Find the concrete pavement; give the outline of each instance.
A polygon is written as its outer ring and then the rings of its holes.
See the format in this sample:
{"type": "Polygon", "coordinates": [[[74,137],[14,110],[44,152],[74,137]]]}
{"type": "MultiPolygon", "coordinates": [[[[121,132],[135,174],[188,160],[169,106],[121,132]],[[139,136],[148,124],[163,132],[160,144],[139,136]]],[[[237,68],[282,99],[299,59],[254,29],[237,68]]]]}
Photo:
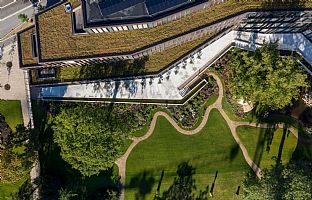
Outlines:
{"type": "Polygon", "coordinates": [[[6,90],[2,87],[0,89],[0,99],[11,100],[20,100],[21,102],[22,111],[24,123],[24,125],[28,125],[30,121],[30,112],[29,105],[27,101],[27,97],[26,93],[24,72],[19,67],[17,47],[16,42],[15,42],[3,47],[3,56],[1,60],[0,58],[0,81],[1,87],[8,83],[11,87],[10,90],[6,90]],[[13,66],[12,66],[11,70],[7,70],[6,64],[8,61],[12,61],[13,66]]]}

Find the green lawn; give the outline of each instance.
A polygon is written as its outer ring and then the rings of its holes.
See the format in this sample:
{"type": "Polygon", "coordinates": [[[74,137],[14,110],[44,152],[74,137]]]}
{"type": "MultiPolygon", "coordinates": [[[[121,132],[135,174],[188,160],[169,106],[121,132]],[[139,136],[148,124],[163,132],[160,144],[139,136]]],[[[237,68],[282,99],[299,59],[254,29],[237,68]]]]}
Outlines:
{"type": "Polygon", "coordinates": [[[0,113],[5,116],[6,121],[9,125],[13,131],[15,131],[15,127],[19,124],[23,124],[23,120],[21,108],[21,104],[19,100],[0,100],[0,113]]]}
{"type": "Polygon", "coordinates": [[[261,168],[270,168],[275,165],[276,161],[271,158],[276,157],[277,159],[279,152],[279,148],[282,148],[281,155],[281,160],[283,164],[286,164],[292,157],[294,151],[295,151],[297,144],[297,140],[295,136],[290,133],[286,133],[284,142],[282,142],[283,136],[283,129],[278,129],[274,131],[268,129],[264,129],[252,127],[244,126],[240,126],[237,130],[239,136],[247,149],[249,154],[256,164],[261,168]]]}
{"type": "Polygon", "coordinates": [[[29,177],[28,175],[24,175],[26,176],[20,179],[22,180],[19,180],[19,181],[15,183],[7,184],[0,183],[0,200],[11,200],[11,193],[13,193],[17,192],[19,188],[29,177]]]}
{"type": "MultiPolygon", "coordinates": [[[[20,101],[16,100],[0,100],[0,113],[4,116],[6,121],[12,129],[14,131],[15,131],[15,127],[19,124],[23,124],[23,121],[21,107],[20,101]]],[[[11,199],[10,194],[15,192],[19,190],[18,189],[23,183],[27,178],[27,175],[19,181],[15,183],[8,184],[0,183],[0,200],[2,200],[11,199]]],[[[24,149],[18,148],[20,149],[16,149],[17,152],[20,152],[24,149]]]]}
{"type": "Polygon", "coordinates": [[[204,129],[198,134],[191,136],[185,136],[176,131],[166,119],[162,117],[159,118],[154,132],[151,137],[134,148],[127,161],[126,176],[126,190],[125,197],[130,200],[135,199],[152,199],[157,187],[161,172],[164,168],[165,172],[161,187],[161,193],[169,187],[173,180],[173,178],[176,174],[177,166],[184,161],[188,161],[196,170],[195,176],[197,189],[204,189],[208,183],[211,187],[216,171],[218,170],[218,176],[214,190],[215,199],[237,199],[235,193],[238,185],[240,185],[245,175],[250,169],[245,161],[239,148],[232,136],[230,130],[225,121],[217,110],[212,110],[208,121],[204,129]]]}

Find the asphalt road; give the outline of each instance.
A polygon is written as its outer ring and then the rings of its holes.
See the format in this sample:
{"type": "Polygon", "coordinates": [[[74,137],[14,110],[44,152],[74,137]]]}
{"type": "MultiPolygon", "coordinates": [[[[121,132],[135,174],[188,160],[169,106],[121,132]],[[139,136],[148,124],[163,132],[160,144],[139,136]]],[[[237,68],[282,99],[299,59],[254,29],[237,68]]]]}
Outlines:
{"type": "Polygon", "coordinates": [[[33,7],[31,2],[27,0],[0,0],[0,39],[2,38],[12,30],[21,24],[20,20],[18,19],[18,15],[22,13],[26,14],[30,19],[33,16],[37,9],[33,7]]]}

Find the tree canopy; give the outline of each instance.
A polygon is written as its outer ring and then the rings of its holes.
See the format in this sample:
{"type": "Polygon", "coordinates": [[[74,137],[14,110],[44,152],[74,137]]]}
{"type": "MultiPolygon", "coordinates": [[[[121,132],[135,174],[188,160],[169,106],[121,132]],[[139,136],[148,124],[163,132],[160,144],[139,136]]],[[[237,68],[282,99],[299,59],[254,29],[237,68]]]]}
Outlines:
{"type": "Polygon", "coordinates": [[[235,98],[258,104],[261,108],[279,109],[291,104],[292,100],[299,98],[301,88],[306,88],[308,85],[306,81],[307,76],[293,57],[289,56],[285,56],[281,57],[276,43],[270,43],[263,46],[255,51],[244,51],[236,49],[232,55],[230,67],[229,82],[230,91],[235,98]]]}
{"type": "Polygon", "coordinates": [[[101,171],[112,167],[116,159],[121,155],[123,146],[126,138],[129,131],[125,125],[126,117],[112,113],[108,107],[104,107],[87,104],[76,104],[78,105],[68,107],[64,106],[59,114],[55,117],[53,129],[54,131],[54,141],[61,147],[61,157],[75,169],[79,170],[83,176],[89,176],[97,174],[101,171]]]}
{"type": "Polygon", "coordinates": [[[299,199],[306,200],[312,198],[312,180],[311,163],[304,161],[297,162],[289,164],[285,166],[280,166],[276,168],[269,170],[265,169],[262,178],[259,180],[249,177],[245,180],[244,185],[244,199],[260,200],[281,199],[288,200],[299,199]]]}

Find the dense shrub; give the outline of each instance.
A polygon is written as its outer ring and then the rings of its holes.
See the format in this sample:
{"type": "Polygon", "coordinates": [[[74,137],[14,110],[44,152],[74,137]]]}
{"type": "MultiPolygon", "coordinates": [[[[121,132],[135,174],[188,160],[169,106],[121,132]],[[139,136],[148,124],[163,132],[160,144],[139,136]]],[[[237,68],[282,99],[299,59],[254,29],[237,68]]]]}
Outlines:
{"type": "Polygon", "coordinates": [[[178,123],[184,127],[190,128],[194,126],[194,125],[198,120],[202,111],[206,108],[205,103],[212,94],[216,94],[217,92],[217,86],[216,82],[213,78],[209,78],[208,84],[203,87],[195,96],[186,103],[184,105],[178,106],[168,106],[167,108],[168,110],[173,116],[178,123]]]}

